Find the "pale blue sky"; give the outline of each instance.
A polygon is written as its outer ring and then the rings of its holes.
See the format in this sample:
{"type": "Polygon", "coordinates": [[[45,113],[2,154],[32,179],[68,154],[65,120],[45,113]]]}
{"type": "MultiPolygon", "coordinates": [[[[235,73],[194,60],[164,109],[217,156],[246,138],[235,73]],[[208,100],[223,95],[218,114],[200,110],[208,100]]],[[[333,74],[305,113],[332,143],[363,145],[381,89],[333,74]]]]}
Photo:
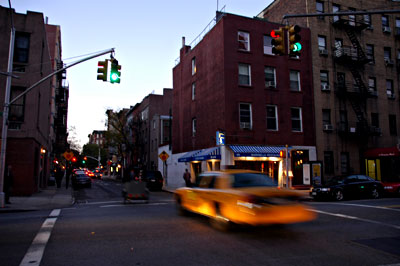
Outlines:
{"type": "MultiPolygon", "coordinates": [[[[115,56],[122,68],[121,84],[112,84],[97,80],[97,61],[109,58],[108,54],[73,67],[67,70],[67,78],[70,88],[68,126],[75,126],[77,135],[81,146],[88,142],[87,136],[94,130],[105,130],[105,110],[110,109],[117,110],[135,105],[153,91],[157,94],[162,94],[162,88],[172,88],[172,70],[179,55],[179,50],[182,44],[182,36],[186,37],[187,44],[193,41],[214,17],[217,7],[217,0],[152,0],[141,1],[135,0],[70,0],[66,1],[48,0],[11,0],[12,7],[19,13],[24,13],[28,10],[43,13],[49,20],[49,24],[61,25],[62,49],[64,63],[71,63],[81,58],[68,59],[78,56],[84,55],[115,47],[115,56]]],[[[219,0],[218,5],[220,9],[225,5],[225,12],[251,17],[255,16],[270,4],[273,0],[219,0]]],[[[0,5],[8,7],[8,0],[0,0],[0,5]]]]}

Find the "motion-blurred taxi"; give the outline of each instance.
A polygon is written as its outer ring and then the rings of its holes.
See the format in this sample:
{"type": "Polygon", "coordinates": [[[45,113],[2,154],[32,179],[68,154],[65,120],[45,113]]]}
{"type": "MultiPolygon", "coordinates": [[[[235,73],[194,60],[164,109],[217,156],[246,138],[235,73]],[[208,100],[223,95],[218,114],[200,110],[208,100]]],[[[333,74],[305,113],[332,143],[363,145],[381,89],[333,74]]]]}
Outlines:
{"type": "Polygon", "coordinates": [[[224,171],[206,172],[198,176],[196,183],[193,187],[185,187],[179,188],[175,191],[174,195],[179,213],[184,215],[188,212],[193,212],[210,217],[210,221],[213,226],[219,229],[228,229],[233,224],[256,225],[281,224],[289,224],[310,221],[316,218],[316,215],[311,208],[300,203],[298,201],[302,196],[299,192],[291,190],[278,188],[276,182],[271,178],[263,173],[244,170],[228,170],[224,171]]]}

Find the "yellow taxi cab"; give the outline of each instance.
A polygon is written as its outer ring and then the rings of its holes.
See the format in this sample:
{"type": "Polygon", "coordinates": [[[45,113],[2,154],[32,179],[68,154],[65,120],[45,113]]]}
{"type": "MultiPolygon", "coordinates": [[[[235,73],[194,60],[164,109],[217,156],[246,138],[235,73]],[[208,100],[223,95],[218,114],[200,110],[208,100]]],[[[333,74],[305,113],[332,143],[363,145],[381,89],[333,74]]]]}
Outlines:
{"type": "Polygon", "coordinates": [[[221,171],[205,172],[199,175],[195,184],[191,187],[185,187],[179,188],[175,191],[174,195],[179,213],[184,215],[188,212],[196,213],[210,217],[211,225],[219,229],[228,230],[232,224],[239,224],[250,225],[287,224],[305,222],[316,219],[316,213],[309,207],[302,204],[298,201],[302,196],[299,192],[292,190],[279,188],[274,180],[267,175],[259,172],[244,170],[225,170],[221,171]]]}

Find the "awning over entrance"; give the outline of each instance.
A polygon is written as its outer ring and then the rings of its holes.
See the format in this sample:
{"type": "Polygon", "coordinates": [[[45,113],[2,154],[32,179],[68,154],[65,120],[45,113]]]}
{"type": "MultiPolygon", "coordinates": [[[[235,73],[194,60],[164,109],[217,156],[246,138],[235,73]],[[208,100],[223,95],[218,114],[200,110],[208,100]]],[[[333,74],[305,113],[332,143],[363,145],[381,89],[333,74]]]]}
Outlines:
{"type": "Polygon", "coordinates": [[[364,154],[365,157],[368,158],[382,157],[393,156],[400,156],[400,152],[398,148],[396,147],[390,147],[386,148],[376,148],[367,150],[364,154]]]}
{"type": "Polygon", "coordinates": [[[178,159],[178,162],[180,162],[201,161],[213,159],[221,159],[220,151],[220,147],[212,147],[212,148],[197,150],[189,152],[184,155],[178,159]]]}
{"type": "Polygon", "coordinates": [[[285,146],[256,146],[236,145],[229,145],[233,152],[235,157],[278,157],[280,156],[280,152],[281,150],[285,149],[285,146]]]}

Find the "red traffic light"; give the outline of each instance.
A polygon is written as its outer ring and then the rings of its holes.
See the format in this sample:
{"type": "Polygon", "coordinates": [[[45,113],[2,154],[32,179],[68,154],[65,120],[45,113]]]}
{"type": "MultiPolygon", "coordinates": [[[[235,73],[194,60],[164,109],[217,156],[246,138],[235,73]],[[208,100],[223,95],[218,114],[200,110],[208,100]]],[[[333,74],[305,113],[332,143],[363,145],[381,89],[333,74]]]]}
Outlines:
{"type": "Polygon", "coordinates": [[[276,30],[272,30],[271,33],[271,37],[274,38],[278,38],[281,36],[274,31],[276,30]]]}
{"type": "Polygon", "coordinates": [[[75,163],[77,160],[78,159],[74,156],[75,157],[72,157],[71,161],[75,163]]]}

